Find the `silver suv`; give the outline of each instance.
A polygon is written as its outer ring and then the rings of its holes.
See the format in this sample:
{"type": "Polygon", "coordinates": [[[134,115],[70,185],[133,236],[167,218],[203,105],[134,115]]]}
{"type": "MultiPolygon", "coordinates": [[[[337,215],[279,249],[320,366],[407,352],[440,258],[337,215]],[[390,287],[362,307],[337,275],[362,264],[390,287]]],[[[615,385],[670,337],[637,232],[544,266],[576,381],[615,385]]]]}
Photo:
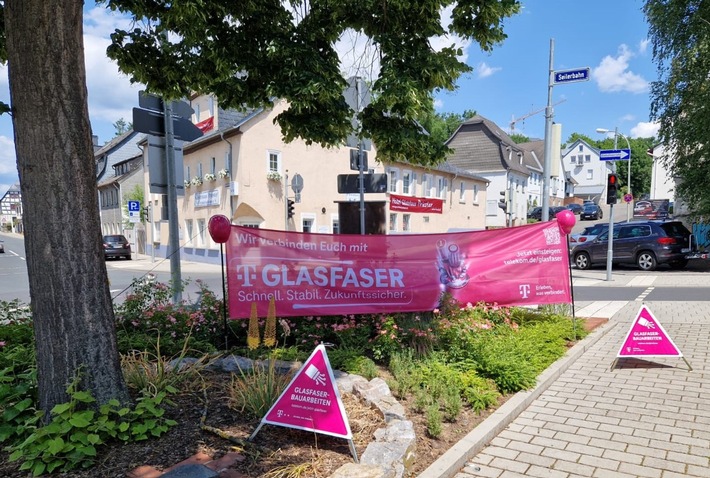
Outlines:
{"type": "MultiPolygon", "coordinates": [[[[635,264],[642,270],[651,271],[656,269],[659,264],[666,264],[675,269],[683,269],[688,263],[687,255],[691,252],[691,232],[679,221],[663,222],[645,221],[615,224],[613,232],[613,263],[635,264]]],[[[576,245],[572,251],[573,263],[580,269],[588,269],[597,264],[605,264],[607,260],[608,242],[608,229],[592,240],[576,245]]]]}

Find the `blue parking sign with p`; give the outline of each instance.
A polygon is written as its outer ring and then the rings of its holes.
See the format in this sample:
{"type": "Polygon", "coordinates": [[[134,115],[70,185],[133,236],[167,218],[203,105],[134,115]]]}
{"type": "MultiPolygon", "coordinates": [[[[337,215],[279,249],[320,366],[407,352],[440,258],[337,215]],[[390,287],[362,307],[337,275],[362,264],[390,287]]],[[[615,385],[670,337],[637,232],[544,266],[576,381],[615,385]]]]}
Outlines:
{"type": "Polygon", "coordinates": [[[131,212],[139,212],[140,210],[140,201],[131,200],[129,201],[128,202],[128,211],[131,212]]]}

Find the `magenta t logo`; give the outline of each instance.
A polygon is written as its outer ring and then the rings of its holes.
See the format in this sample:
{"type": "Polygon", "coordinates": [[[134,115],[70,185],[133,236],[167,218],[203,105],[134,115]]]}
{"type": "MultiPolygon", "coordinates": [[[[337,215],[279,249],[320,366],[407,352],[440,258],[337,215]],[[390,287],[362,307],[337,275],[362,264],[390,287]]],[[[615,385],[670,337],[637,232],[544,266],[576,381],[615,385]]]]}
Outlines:
{"type": "Polygon", "coordinates": [[[522,298],[527,299],[530,292],[530,285],[528,284],[523,284],[519,286],[519,291],[522,298]]]}

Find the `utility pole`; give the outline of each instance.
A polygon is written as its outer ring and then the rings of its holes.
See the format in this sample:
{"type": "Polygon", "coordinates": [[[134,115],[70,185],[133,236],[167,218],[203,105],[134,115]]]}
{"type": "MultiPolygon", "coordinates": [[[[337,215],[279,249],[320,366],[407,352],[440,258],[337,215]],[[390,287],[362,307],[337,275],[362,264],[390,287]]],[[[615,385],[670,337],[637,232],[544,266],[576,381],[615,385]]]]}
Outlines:
{"type": "Polygon", "coordinates": [[[182,288],[180,254],[179,232],[177,199],[174,142],[173,112],[172,101],[163,100],[165,129],[167,177],[167,203],[169,230],[169,235],[168,254],[170,258],[171,277],[171,281],[173,289],[173,303],[178,305],[182,300],[182,288]]]}

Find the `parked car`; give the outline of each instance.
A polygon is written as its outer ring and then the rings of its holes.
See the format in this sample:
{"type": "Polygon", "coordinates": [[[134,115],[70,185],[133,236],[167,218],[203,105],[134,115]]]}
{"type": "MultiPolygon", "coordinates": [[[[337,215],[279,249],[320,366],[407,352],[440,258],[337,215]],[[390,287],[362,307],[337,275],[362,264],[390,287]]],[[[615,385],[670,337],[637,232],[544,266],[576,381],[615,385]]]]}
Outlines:
{"type": "MultiPolygon", "coordinates": [[[[534,219],[540,221],[542,216],[542,207],[536,207],[531,210],[528,214],[528,219],[534,219]]],[[[548,220],[555,218],[556,214],[563,210],[567,209],[564,207],[554,206],[556,207],[548,207],[548,220]]]]}
{"type": "MultiPolygon", "coordinates": [[[[613,263],[635,264],[641,269],[647,271],[655,270],[659,264],[666,264],[675,269],[681,269],[685,267],[688,261],[686,257],[691,251],[691,233],[681,222],[677,221],[664,222],[643,221],[623,223],[614,226],[613,235],[613,263]]],[[[578,244],[572,251],[573,263],[580,269],[588,269],[597,264],[603,264],[607,262],[608,240],[608,229],[590,241],[578,244]]]]}
{"type": "Polygon", "coordinates": [[[4,248],[4,244],[2,240],[0,240],[0,253],[4,253],[5,252],[4,248]]]}
{"type": "Polygon", "coordinates": [[[574,214],[578,215],[582,212],[583,208],[583,206],[579,204],[575,203],[571,203],[566,206],[567,209],[571,210],[574,214]]]}
{"type": "Polygon", "coordinates": [[[594,220],[598,220],[603,218],[603,212],[600,206],[593,204],[588,204],[583,206],[583,210],[580,214],[580,220],[587,220],[585,219],[594,220]]]}
{"type": "Polygon", "coordinates": [[[592,240],[596,237],[601,233],[608,230],[608,223],[597,223],[595,224],[584,228],[582,232],[573,234],[570,235],[570,247],[574,247],[579,244],[592,240]]]}
{"type": "Polygon", "coordinates": [[[104,255],[105,259],[113,257],[117,258],[124,257],[129,260],[131,260],[131,246],[125,236],[121,235],[103,235],[103,241],[104,255]]]}

